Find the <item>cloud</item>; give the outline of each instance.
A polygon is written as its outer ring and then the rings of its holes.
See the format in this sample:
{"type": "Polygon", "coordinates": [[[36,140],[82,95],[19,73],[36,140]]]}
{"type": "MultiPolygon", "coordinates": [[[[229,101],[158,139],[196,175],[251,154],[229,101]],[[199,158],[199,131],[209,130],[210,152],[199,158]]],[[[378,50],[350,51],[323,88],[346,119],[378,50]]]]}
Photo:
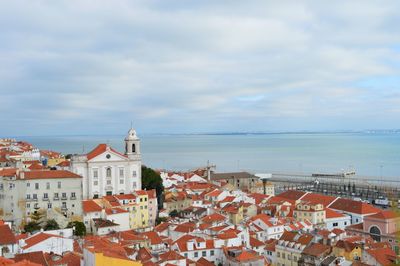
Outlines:
{"type": "Polygon", "coordinates": [[[16,1],[0,3],[0,28],[2,35],[0,46],[0,58],[3,66],[0,70],[0,112],[9,114],[0,118],[0,135],[54,134],[58,133],[73,134],[97,132],[112,133],[124,132],[132,119],[140,132],[203,132],[232,130],[239,131],[341,129],[349,126],[353,129],[381,127],[392,127],[399,122],[397,96],[389,100],[383,91],[397,95],[400,90],[395,79],[389,79],[399,75],[399,53],[400,31],[397,26],[400,19],[396,11],[400,9],[399,1],[389,1],[384,6],[375,1],[337,1],[329,4],[316,1],[279,2],[266,1],[228,2],[204,1],[192,3],[177,1],[98,1],[16,1]]]}

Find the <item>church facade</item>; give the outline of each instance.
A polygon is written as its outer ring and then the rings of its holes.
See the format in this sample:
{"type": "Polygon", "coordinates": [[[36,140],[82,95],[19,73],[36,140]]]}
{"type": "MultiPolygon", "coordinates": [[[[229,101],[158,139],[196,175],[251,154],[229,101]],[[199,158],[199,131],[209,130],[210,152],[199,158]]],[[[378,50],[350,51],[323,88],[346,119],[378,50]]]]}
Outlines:
{"type": "Polygon", "coordinates": [[[71,170],[82,177],[82,194],[84,199],[99,198],[106,195],[127,194],[141,189],[141,164],[140,141],[134,129],[130,129],[125,139],[125,152],[121,153],[111,147],[107,144],[100,144],[87,154],[73,156],[71,160],[71,170]]]}

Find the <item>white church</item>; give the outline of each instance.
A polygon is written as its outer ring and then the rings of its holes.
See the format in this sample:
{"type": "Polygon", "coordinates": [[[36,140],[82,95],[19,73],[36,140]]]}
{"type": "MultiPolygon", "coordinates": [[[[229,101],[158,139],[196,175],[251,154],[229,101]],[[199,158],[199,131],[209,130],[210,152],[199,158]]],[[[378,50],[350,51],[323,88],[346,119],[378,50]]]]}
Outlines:
{"type": "Polygon", "coordinates": [[[133,191],[141,189],[141,167],[140,140],[137,135],[135,130],[131,127],[125,139],[125,154],[118,152],[107,144],[100,144],[87,154],[73,156],[71,160],[71,170],[75,173],[82,176],[82,194],[84,199],[99,198],[106,195],[123,194],[133,193],[133,191]]]}

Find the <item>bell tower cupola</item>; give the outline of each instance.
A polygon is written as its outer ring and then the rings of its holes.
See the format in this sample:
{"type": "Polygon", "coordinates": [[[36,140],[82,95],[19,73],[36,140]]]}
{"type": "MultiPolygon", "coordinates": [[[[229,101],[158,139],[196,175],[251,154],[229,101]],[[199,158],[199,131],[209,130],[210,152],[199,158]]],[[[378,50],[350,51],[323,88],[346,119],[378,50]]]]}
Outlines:
{"type": "Polygon", "coordinates": [[[140,140],[137,135],[135,130],[132,127],[128,132],[128,134],[125,139],[125,155],[132,159],[141,157],[140,156],[140,140]]]}

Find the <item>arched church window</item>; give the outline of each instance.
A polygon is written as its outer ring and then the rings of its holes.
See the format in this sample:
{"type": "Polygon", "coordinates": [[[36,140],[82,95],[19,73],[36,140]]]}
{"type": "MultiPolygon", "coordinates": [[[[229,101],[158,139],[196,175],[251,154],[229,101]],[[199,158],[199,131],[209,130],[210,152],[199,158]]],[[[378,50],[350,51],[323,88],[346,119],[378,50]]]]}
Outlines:
{"type": "Polygon", "coordinates": [[[128,151],[128,144],[126,142],[125,147],[125,153],[129,152],[128,151]]]}
{"type": "Polygon", "coordinates": [[[370,233],[372,238],[377,241],[380,242],[381,238],[381,233],[380,229],[376,226],[372,226],[370,229],[370,233]]]}
{"type": "Polygon", "coordinates": [[[132,151],[134,154],[135,150],[135,144],[132,144],[132,151]]]}
{"type": "Polygon", "coordinates": [[[106,170],[106,177],[110,178],[111,176],[111,169],[109,166],[106,170]]]}

